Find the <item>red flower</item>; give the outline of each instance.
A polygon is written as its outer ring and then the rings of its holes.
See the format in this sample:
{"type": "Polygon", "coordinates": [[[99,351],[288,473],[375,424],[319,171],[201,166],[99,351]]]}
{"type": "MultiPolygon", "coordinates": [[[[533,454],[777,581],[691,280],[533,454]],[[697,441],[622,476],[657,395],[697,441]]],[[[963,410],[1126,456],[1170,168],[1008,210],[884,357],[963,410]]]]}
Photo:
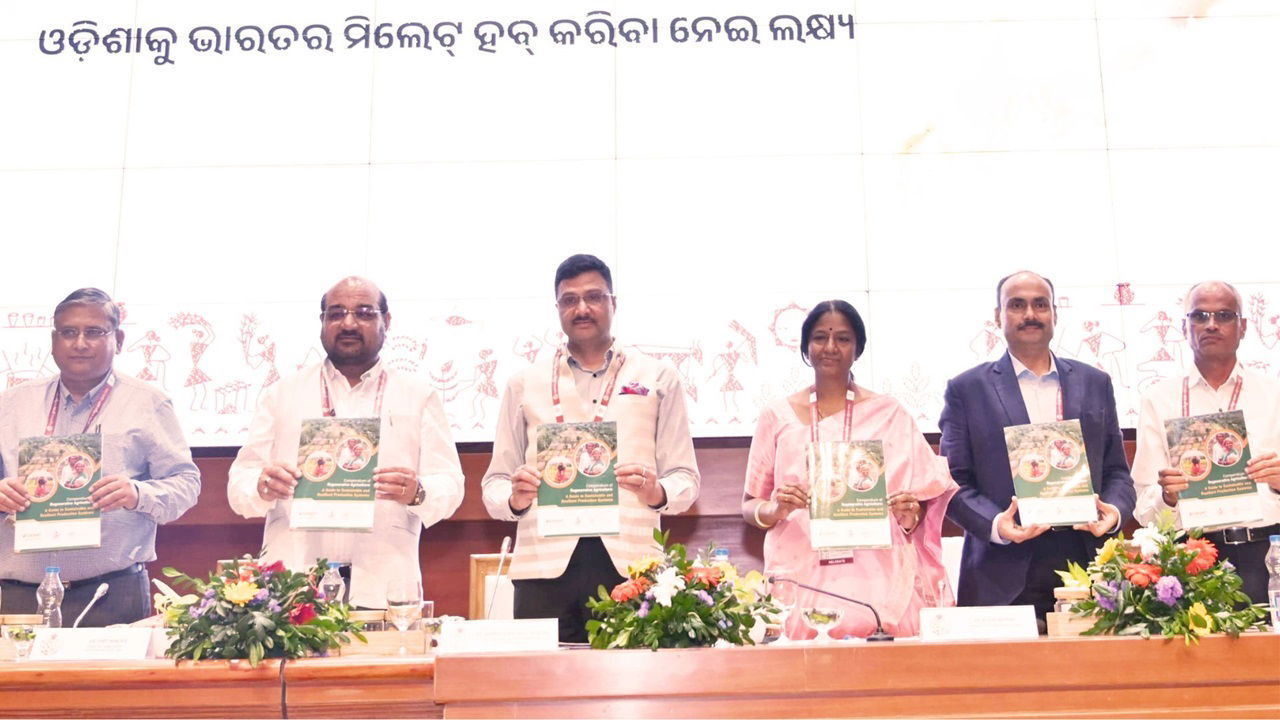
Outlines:
{"type": "Polygon", "coordinates": [[[1194,552],[1195,556],[1188,562],[1186,569],[1190,575],[1196,575],[1210,568],[1216,563],[1218,556],[1218,550],[1209,540],[1202,538],[1189,538],[1185,544],[1185,549],[1189,552],[1194,552]]]}
{"type": "Polygon", "coordinates": [[[610,597],[616,602],[621,603],[625,603],[646,592],[652,584],[648,578],[640,577],[641,578],[631,579],[617,585],[611,592],[610,597]]]}
{"type": "Polygon", "coordinates": [[[303,625],[309,622],[317,616],[313,603],[304,603],[298,605],[291,610],[289,614],[290,623],[294,625],[303,625]]]}
{"type": "Polygon", "coordinates": [[[714,567],[692,567],[686,575],[686,581],[690,582],[701,581],[709,587],[713,588],[717,586],[723,578],[723,572],[720,568],[714,567]]]}
{"type": "Polygon", "coordinates": [[[283,562],[279,560],[269,565],[260,569],[262,573],[277,573],[282,572],[285,568],[283,562]]]}
{"type": "Polygon", "coordinates": [[[1141,563],[1128,563],[1124,565],[1125,578],[1136,586],[1145,588],[1153,582],[1161,577],[1162,573],[1161,568],[1153,564],[1141,563]]]}

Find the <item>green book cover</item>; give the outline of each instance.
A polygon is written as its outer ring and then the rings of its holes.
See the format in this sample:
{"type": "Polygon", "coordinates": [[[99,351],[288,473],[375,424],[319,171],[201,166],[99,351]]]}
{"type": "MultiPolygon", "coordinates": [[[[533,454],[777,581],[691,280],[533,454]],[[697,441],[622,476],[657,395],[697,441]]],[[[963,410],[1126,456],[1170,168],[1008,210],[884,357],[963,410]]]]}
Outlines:
{"type": "Polygon", "coordinates": [[[1093,495],[1090,470],[1081,428],[1078,418],[1055,422],[1005,427],[1006,442],[1015,491],[1018,498],[1047,499],[1086,496],[1093,495]]]}
{"type": "Polygon", "coordinates": [[[1081,426],[1078,418],[1054,422],[1011,426],[1004,429],[1011,474],[1018,502],[1018,517],[1022,525],[1049,525],[1062,526],[1093,522],[1098,516],[1088,459],[1081,426]]]}
{"type": "Polygon", "coordinates": [[[810,518],[838,520],[873,520],[888,517],[887,490],[885,479],[883,442],[878,440],[844,442],[826,441],[809,444],[807,468],[810,481],[810,518]]]}
{"type": "Polygon", "coordinates": [[[375,495],[373,472],[377,467],[380,433],[380,418],[319,418],[303,420],[299,444],[298,467],[302,475],[295,489],[294,498],[327,502],[373,502],[375,495]]]}
{"type": "Polygon", "coordinates": [[[23,438],[19,442],[17,475],[24,477],[31,505],[14,518],[22,528],[15,533],[15,549],[21,551],[99,546],[100,511],[93,506],[91,496],[93,486],[101,477],[101,436],[97,434],[77,434],[62,436],[42,436],[23,438]]]}
{"type": "Polygon", "coordinates": [[[619,491],[615,470],[617,455],[617,423],[613,421],[602,422],[542,424],[537,429],[536,467],[540,468],[541,478],[537,496],[539,533],[545,536],[615,534],[620,530],[618,517],[619,491]]]}
{"type": "Polygon", "coordinates": [[[1189,483],[1189,488],[1180,494],[1181,499],[1210,500],[1233,496],[1252,496],[1256,494],[1256,483],[1246,475],[1245,466],[1251,457],[1243,411],[1232,411],[1165,420],[1165,428],[1171,466],[1179,468],[1189,483]]]}
{"type": "Polygon", "coordinates": [[[887,488],[883,442],[878,439],[845,442],[825,441],[808,444],[806,468],[810,491],[810,539],[813,549],[849,547],[882,547],[890,545],[888,517],[887,488]]]}

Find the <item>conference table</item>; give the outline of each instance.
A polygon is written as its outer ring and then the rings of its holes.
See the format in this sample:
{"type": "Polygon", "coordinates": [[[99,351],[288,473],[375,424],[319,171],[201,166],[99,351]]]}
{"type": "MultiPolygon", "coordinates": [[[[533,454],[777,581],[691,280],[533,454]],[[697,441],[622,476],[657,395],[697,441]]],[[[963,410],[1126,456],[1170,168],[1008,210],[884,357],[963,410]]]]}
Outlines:
{"type": "Polygon", "coordinates": [[[1015,641],[928,643],[910,640],[883,644],[851,643],[708,649],[495,653],[405,657],[346,657],[267,662],[255,669],[245,663],[148,661],[112,663],[4,663],[0,670],[0,716],[47,717],[372,717],[755,717],[910,716],[1023,717],[1065,716],[1190,717],[1280,717],[1280,634],[1262,633],[1233,638],[1213,636],[1189,647],[1180,640],[1125,638],[1045,638],[1015,641]]]}

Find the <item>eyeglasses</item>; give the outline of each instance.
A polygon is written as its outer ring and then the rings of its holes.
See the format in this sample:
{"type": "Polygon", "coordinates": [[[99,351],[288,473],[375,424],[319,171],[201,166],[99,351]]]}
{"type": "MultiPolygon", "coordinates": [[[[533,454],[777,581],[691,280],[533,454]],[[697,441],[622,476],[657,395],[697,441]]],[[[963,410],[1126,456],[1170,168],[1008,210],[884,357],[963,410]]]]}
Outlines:
{"type": "Polygon", "coordinates": [[[1222,310],[1213,311],[1193,310],[1185,315],[1193,324],[1200,325],[1206,325],[1211,317],[1215,320],[1217,324],[1223,325],[1233,323],[1239,318],[1239,314],[1233,310],[1222,310]]]}
{"type": "Polygon", "coordinates": [[[111,334],[110,330],[99,327],[89,327],[82,329],[71,327],[65,327],[54,330],[60,339],[66,342],[75,342],[79,337],[83,336],[86,342],[96,342],[101,341],[111,334]]]}
{"type": "Polygon", "coordinates": [[[321,319],[329,323],[337,324],[343,322],[348,315],[353,315],[358,322],[363,323],[373,323],[382,313],[381,309],[370,307],[359,307],[355,309],[349,309],[341,307],[331,307],[320,314],[321,319]]]}
{"type": "Polygon", "coordinates": [[[576,309],[580,302],[585,301],[589,307],[601,307],[609,299],[614,295],[599,291],[590,291],[581,296],[574,294],[566,294],[557,298],[557,306],[562,310],[576,309]]]}

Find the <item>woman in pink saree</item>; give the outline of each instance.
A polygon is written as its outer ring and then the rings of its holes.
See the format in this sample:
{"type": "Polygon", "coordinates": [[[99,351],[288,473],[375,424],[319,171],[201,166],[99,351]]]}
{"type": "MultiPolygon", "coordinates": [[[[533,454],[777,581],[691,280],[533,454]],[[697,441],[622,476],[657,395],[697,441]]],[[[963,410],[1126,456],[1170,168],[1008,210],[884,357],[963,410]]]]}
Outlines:
{"type": "MultiPolygon", "coordinates": [[[[748,523],[767,531],[764,548],[766,574],[785,574],[791,579],[873,604],[889,634],[899,637],[917,635],[920,608],[954,604],[942,561],[941,530],[947,504],[957,488],[945,460],[934,453],[903,406],[891,396],[877,394],[855,383],[850,368],[866,347],[866,328],[858,312],[844,300],[820,302],[809,314],[801,329],[801,356],[814,370],[814,386],[769,403],[761,412],[749,455],[742,512],[748,523]],[[827,553],[825,558],[810,546],[809,483],[806,471],[807,446],[812,441],[879,440],[883,442],[891,542],[889,547],[827,553]]],[[[842,619],[830,631],[831,637],[865,637],[875,630],[874,618],[868,609],[803,590],[786,628],[789,638],[814,637],[801,616],[804,609],[818,605],[843,609],[842,619]]]]}

